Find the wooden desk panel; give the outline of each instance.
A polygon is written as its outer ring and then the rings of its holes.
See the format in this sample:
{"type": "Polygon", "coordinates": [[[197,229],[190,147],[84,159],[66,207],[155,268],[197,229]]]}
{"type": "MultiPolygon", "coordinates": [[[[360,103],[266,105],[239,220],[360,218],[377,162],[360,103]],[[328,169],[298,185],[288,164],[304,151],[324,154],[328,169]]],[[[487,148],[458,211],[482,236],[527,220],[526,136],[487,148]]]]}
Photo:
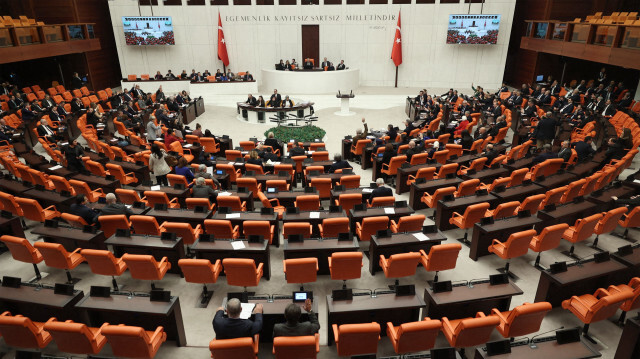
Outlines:
{"type": "Polygon", "coordinates": [[[538,233],[545,227],[561,223],[566,223],[572,226],[575,224],[576,220],[601,212],[596,204],[585,200],[585,201],[578,203],[570,203],[559,206],[554,211],[547,211],[543,210],[537,212],[537,217],[544,221],[535,228],[538,233]]]}
{"type": "Polygon", "coordinates": [[[500,199],[500,203],[503,203],[513,201],[517,201],[522,202],[527,197],[539,194],[545,193],[544,188],[534,183],[527,185],[520,185],[506,188],[504,192],[491,192],[491,194],[500,199]]]}
{"type": "Polygon", "coordinates": [[[105,243],[106,239],[103,231],[98,231],[94,234],[82,232],[82,229],[61,225],[57,228],[46,227],[43,225],[39,225],[32,229],[31,233],[38,235],[44,238],[45,242],[59,243],[63,245],[67,251],[72,252],[78,248],[106,250],[107,248],[105,243]]]}
{"type": "MultiPolygon", "coordinates": [[[[302,211],[297,214],[292,214],[284,213],[282,219],[283,225],[288,222],[309,222],[312,226],[312,236],[316,237],[320,237],[320,233],[319,229],[318,224],[322,224],[324,219],[339,218],[347,217],[347,215],[344,211],[338,212],[330,212],[327,210],[320,210],[318,211],[302,211]],[[318,213],[318,218],[310,218],[311,213],[318,213]]],[[[355,232],[355,228],[351,228],[351,232],[355,232]]]]}
{"type": "Polygon", "coordinates": [[[221,214],[217,212],[210,218],[217,220],[230,220],[233,226],[239,225],[240,236],[244,237],[243,233],[244,229],[243,225],[244,221],[269,221],[270,225],[274,225],[274,237],[272,243],[278,247],[280,246],[279,239],[279,230],[280,224],[277,217],[278,215],[275,213],[271,215],[263,215],[259,212],[236,212],[232,213],[232,218],[228,218],[228,214],[221,214]],[[240,213],[240,217],[235,217],[234,215],[240,213]]]}
{"type": "Polygon", "coordinates": [[[479,223],[475,223],[473,229],[469,257],[475,261],[482,256],[490,255],[488,248],[492,243],[493,239],[497,239],[502,242],[506,242],[511,234],[529,229],[542,224],[542,220],[534,216],[525,218],[511,217],[498,220],[489,225],[482,225],[479,223]]]}
{"type": "Polygon", "coordinates": [[[445,202],[441,200],[437,203],[436,212],[435,223],[438,229],[442,231],[453,229],[457,227],[449,223],[449,221],[455,211],[462,215],[465,212],[466,208],[474,204],[488,202],[491,208],[495,208],[499,202],[497,198],[491,194],[479,196],[474,195],[456,198],[452,201],[445,202]]]}
{"type": "Polygon", "coordinates": [[[584,359],[600,357],[602,355],[591,347],[585,340],[581,339],[581,341],[577,342],[560,345],[556,341],[536,342],[537,349],[533,349],[528,345],[517,346],[511,348],[511,353],[499,355],[488,356],[486,351],[481,348],[476,348],[474,359],[538,359],[542,358],[565,359],[584,359]]]}
{"type": "Polygon", "coordinates": [[[421,249],[428,253],[432,246],[441,244],[442,241],[446,241],[446,237],[439,232],[425,234],[430,239],[423,241],[418,240],[413,233],[402,233],[394,234],[390,237],[383,238],[379,238],[374,234],[369,243],[369,271],[373,276],[378,271],[382,270],[379,264],[380,259],[380,255],[388,257],[394,254],[413,252],[419,252],[421,249]]]}
{"type": "MultiPolygon", "coordinates": [[[[198,259],[209,259],[212,263],[219,259],[221,261],[226,258],[246,258],[253,259],[256,263],[256,267],[259,263],[263,263],[263,275],[265,279],[270,280],[270,255],[268,241],[266,240],[262,243],[248,243],[248,241],[242,241],[246,248],[235,250],[232,246],[231,241],[225,240],[216,240],[213,242],[207,242],[197,241],[191,248],[191,252],[193,252],[198,259]]],[[[220,275],[224,275],[223,271],[220,275]]]]}
{"type": "Polygon", "coordinates": [[[115,235],[106,240],[105,244],[112,246],[115,257],[121,257],[124,253],[133,254],[151,255],[159,262],[165,255],[171,264],[171,268],[167,272],[178,274],[182,276],[182,272],[178,264],[179,259],[186,258],[185,251],[182,238],[178,237],[176,241],[166,240],[161,240],[159,236],[133,235],[130,237],[119,237],[115,235]]]}
{"type": "Polygon", "coordinates": [[[523,291],[511,281],[507,284],[495,285],[492,286],[488,283],[474,283],[473,287],[467,286],[461,286],[453,287],[451,292],[433,293],[432,289],[428,287],[424,289],[424,300],[426,304],[426,316],[436,320],[445,317],[451,319],[458,319],[470,317],[475,317],[477,312],[482,312],[487,315],[491,314],[491,309],[496,308],[503,312],[509,310],[510,306],[511,296],[522,295],[523,291]]]}
{"type": "Polygon", "coordinates": [[[349,241],[339,241],[335,238],[328,238],[326,239],[315,239],[305,240],[301,243],[289,243],[285,238],[284,243],[284,259],[305,258],[318,258],[318,275],[330,275],[328,259],[334,252],[355,252],[359,250],[359,245],[356,239],[349,241]]]}
{"type": "Polygon", "coordinates": [[[213,212],[210,210],[203,213],[195,213],[194,210],[186,209],[168,209],[165,211],[161,211],[151,208],[146,214],[146,215],[155,217],[158,223],[161,224],[166,221],[171,222],[177,222],[188,223],[195,228],[199,224],[203,224],[205,220],[210,218],[213,212]]]}
{"type": "Polygon", "coordinates": [[[640,322],[636,319],[627,319],[616,351],[614,359],[634,359],[640,357],[640,322]]]}
{"type": "Polygon", "coordinates": [[[118,180],[108,180],[105,178],[93,175],[77,174],[72,176],[71,175],[71,179],[77,180],[82,182],[86,182],[92,190],[102,188],[104,193],[115,193],[115,189],[121,188],[120,181],[118,180]]]}
{"type": "Polygon", "coordinates": [[[410,207],[416,210],[424,209],[428,208],[421,200],[424,193],[432,194],[438,189],[446,187],[457,187],[463,180],[460,178],[456,177],[451,179],[441,179],[429,180],[422,184],[412,183],[410,190],[410,199],[409,203],[410,207]]]}
{"type": "Polygon", "coordinates": [[[421,168],[427,168],[432,167],[436,168],[436,173],[442,165],[439,163],[432,163],[430,164],[426,164],[416,165],[404,168],[399,168],[397,172],[396,179],[396,194],[401,194],[410,190],[410,186],[406,184],[410,175],[415,176],[421,168]]]}
{"type": "Polygon", "coordinates": [[[84,294],[81,290],[75,290],[73,296],[55,294],[53,288],[45,288],[32,286],[23,284],[20,288],[0,287],[0,308],[1,312],[10,311],[12,315],[22,315],[28,317],[34,321],[45,322],[52,317],[56,317],[59,321],[70,320],[77,320],[78,318],[74,310],[74,305],[83,298],[84,294]]]}
{"type": "Polygon", "coordinates": [[[363,211],[354,211],[353,209],[349,211],[348,215],[351,219],[350,224],[351,231],[355,234],[356,222],[362,222],[363,218],[382,216],[387,216],[391,220],[395,220],[397,223],[400,217],[408,216],[413,214],[416,212],[410,207],[394,208],[394,214],[389,214],[385,213],[385,207],[375,207],[373,208],[367,208],[363,211]]]}
{"type": "Polygon", "coordinates": [[[10,235],[22,238],[26,238],[25,234],[20,222],[20,217],[13,216],[9,220],[8,218],[0,217],[0,232],[4,234],[10,235]]]}
{"type": "Polygon", "coordinates": [[[566,185],[578,179],[578,178],[575,174],[568,172],[559,174],[555,174],[547,177],[541,181],[537,180],[533,182],[543,187],[547,191],[566,185]]]}

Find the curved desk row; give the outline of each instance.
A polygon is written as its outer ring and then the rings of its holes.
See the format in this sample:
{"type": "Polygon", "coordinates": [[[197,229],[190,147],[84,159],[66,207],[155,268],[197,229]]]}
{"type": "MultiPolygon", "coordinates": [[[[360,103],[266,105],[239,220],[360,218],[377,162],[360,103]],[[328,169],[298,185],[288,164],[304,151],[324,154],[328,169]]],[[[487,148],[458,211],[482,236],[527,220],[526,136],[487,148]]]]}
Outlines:
{"type": "Polygon", "coordinates": [[[261,84],[266,91],[270,91],[277,88],[280,93],[301,94],[316,94],[337,93],[339,89],[343,93],[347,93],[358,88],[360,84],[359,79],[359,69],[349,69],[337,71],[284,71],[269,69],[263,69],[261,72],[261,84]]]}
{"type": "Polygon", "coordinates": [[[270,124],[269,117],[276,116],[286,116],[290,113],[294,113],[299,119],[307,115],[311,114],[311,108],[314,104],[312,102],[300,103],[292,107],[286,108],[258,107],[249,105],[244,102],[238,102],[237,107],[238,119],[252,123],[258,124],[259,123],[270,124]]]}
{"type": "Polygon", "coordinates": [[[245,97],[250,93],[258,93],[257,81],[239,81],[217,82],[192,82],[189,80],[175,79],[177,80],[145,80],[135,81],[121,80],[121,86],[128,89],[135,85],[139,85],[142,91],[146,93],[155,93],[161,85],[163,87],[163,91],[167,97],[172,96],[183,90],[189,92],[190,96],[194,98],[202,96],[206,102],[216,95],[241,95],[245,97]]]}

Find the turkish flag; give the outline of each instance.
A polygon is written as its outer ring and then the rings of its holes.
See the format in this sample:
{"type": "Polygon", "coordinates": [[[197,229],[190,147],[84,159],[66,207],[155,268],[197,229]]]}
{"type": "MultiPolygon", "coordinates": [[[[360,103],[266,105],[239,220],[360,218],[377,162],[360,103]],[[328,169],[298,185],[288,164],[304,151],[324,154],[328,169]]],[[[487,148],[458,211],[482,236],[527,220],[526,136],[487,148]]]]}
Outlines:
{"type": "Polygon", "coordinates": [[[402,65],[402,53],[401,30],[401,22],[400,13],[399,11],[398,21],[395,34],[393,46],[391,56],[391,58],[396,66],[402,65]]]}
{"type": "Polygon", "coordinates": [[[222,61],[225,66],[229,65],[229,60],[226,45],[226,40],[225,40],[222,26],[220,14],[219,13],[218,28],[218,58],[222,61]]]}

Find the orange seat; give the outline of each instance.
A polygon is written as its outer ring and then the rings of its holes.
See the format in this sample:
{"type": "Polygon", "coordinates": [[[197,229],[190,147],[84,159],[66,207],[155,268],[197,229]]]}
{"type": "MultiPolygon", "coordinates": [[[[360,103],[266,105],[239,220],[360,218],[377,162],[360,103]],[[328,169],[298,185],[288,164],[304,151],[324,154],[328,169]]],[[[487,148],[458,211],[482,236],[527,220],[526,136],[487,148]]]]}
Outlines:
{"type": "Polygon", "coordinates": [[[315,187],[319,194],[320,199],[328,199],[331,197],[332,181],[330,178],[312,178],[310,183],[311,187],[315,187]]]}
{"type": "Polygon", "coordinates": [[[601,177],[600,173],[594,173],[594,174],[586,178],[585,179],[585,183],[581,189],[580,188],[579,196],[585,196],[590,194],[594,191],[597,183],[600,177],[601,177]]]}
{"type": "Polygon", "coordinates": [[[216,205],[215,203],[211,203],[209,199],[207,198],[187,198],[186,197],[185,202],[187,209],[191,209],[192,210],[199,206],[203,207],[208,210],[214,210],[216,205]]]}
{"type": "Polygon", "coordinates": [[[516,201],[510,201],[512,202],[507,202],[499,204],[494,210],[487,210],[484,217],[492,217],[497,220],[503,218],[512,216],[516,214],[517,209],[520,205],[520,202],[516,201]]]}
{"type": "Polygon", "coordinates": [[[348,213],[356,204],[362,204],[362,193],[354,193],[352,194],[340,194],[337,200],[335,200],[335,204],[341,206],[344,211],[348,213]]]}
{"type": "Polygon", "coordinates": [[[294,284],[301,284],[301,290],[304,290],[302,286],[303,283],[311,283],[317,281],[317,271],[319,270],[317,258],[294,258],[283,260],[283,270],[287,283],[294,284]]]}
{"type": "Polygon", "coordinates": [[[221,170],[225,171],[225,173],[229,175],[229,179],[231,183],[236,183],[237,179],[241,177],[242,176],[241,171],[240,169],[236,170],[234,166],[235,165],[227,164],[216,164],[215,168],[217,169],[215,170],[221,170]]]}
{"type": "Polygon", "coordinates": [[[411,166],[423,164],[427,164],[426,163],[428,159],[428,153],[420,153],[416,154],[411,157],[410,164],[411,166]]]}
{"type": "Polygon", "coordinates": [[[25,218],[35,221],[40,222],[45,222],[45,220],[52,219],[60,217],[61,213],[58,211],[54,205],[48,207],[43,209],[37,200],[33,199],[16,197],[16,201],[19,205],[23,212],[25,218]]]}
{"type": "MultiPolygon", "coordinates": [[[[126,263],[132,278],[137,279],[144,280],[157,281],[162,280],[167,271],[171,268],[171,264],[165,256],[158,262],[152,255],[141,255],[125,253],[122,257],[122,260],[126,263]]],[[[155,289],[155,284],[151,284],[152,289],[155,289]]]]}
{"type": "Polygon", "coordinates": [[[162,326],[158,326],[155,331],[146,331],[140,327],[121,325],[106,325],[101,328],[101,334],[106,337],[112,349],[114,355],[118,357],[135,358],[153,358],[156,354],[161,344],[166,341],[166,334],[162,326]]]}
{"type": "Polygon", "coordinates": [[[132,205],[137,202],[141,202],[147,205],[147,201],[146,198],[140,198],[137,191],[128,189],[116,188],[115,192],[120,202],[125,204],[132,205]]]}
{"type": "Polygon", "coordinates": [[[94,190],[91,190],[87,183],[83,181],[81,181],[70,179],[69,183],[74,189],[77,195],[82,194],[86,197],[89,202],[97,202],[99,197],[105,197],[105,193],[103,192],[102,188],[98,188],[94,190]]]}
{"type": "Polygon", "coordinates": [[[127,268],[127,266],[122,258],[115,258],[112,252],[105,250],[82,249],[81,254],[88,263],[92,273],[107,276],[112,276],[112,281],[114,292],[119,290],[115,277],[122,275],[127,268]]]}
{"type": "Polygon", "coordinates": [[[361,269],[363,265],[362,261],[363,253],[361,252],[334,252],[331,256],[327,258],[330,272],[331,279],[338,280],[343,280],[343,288],[346,289],[346,280],[353,279],[357,279],[361,277],[361,269]]]}
{"type": "Polygon", "coordinates": [[[119,180],[122,185],[127,185],[131,183],[137,183],[138,179],[133,172],[125,173],[121,166],[115,164],[107,163],[106,166],[110,174],[114,176],[118,180],[119,180]]]}
{"type": "Polygon", "coordinates": [[[561,203],[561,199],[563,195],[567,192],[568,186],[557,187],[546,192],[545,197],[542,201],[539,206],[539,210],[543,210],[546,206],[551,204],[556,205],[561,203]]]}
{"type": "Polygon", "coordinates": [[[81,263],[85,261],[84,257],[79,253],[82,248],[78,248],[74,251],[70,253],[66,251],[62,244],[57,243],[39,242],[35,242],[34,246],[42,255],[47,266],[60,269],[65,269],[67,277],[69,283],[77,282],[71,277],[70,270],[74,269],[81,263]]]}
{"type": "Polygon", "coordinates": [[[428,256],[423,250],[420,250],[421,258],[421,262],[426,271],[435,271],[434,283],[438,281],[438,272],[444,270],[454,269],[456,265],[458,255],[462,247],[459,243],[451,243],[449,244],[445,244],[435,245],[430,248],[428,256]]]}
{"type": "Polygon", "coordinates": [[[595,344],[596,343],[588,334],[589,324],[608,319],[614,315],[621,304],[627,300],[633,297],[633,292],[625,291],[615,293],[611,293],[600,287],[593,295],[587,294],[572,297],[562,302],[562,307],[572,312],[578,319],[584,323],[583,331],[583,335],[595,344]]]}
{"type": "Polygon", "coordinates": [[[249,359],[257,359],[257,355],[259,350],[259,335],[255,335],[253,338],[248,337],[229,339],[214,339],[209,343],[209,347],[211,354],[211,358],[216,359],[244,358],[249,359]]]}
{"type": "Polygon", "coordinates": [[[242,178],[238,178],[236,182],[239,189],[241,187],[246,187],[250,191],[253,193],[253,198],[258,198],[258,192],[262,191],[262,185],[257,182],[256,178],[244,177],[242,178]]]}
{"type": "Polygon", "coordinates": [[[425,203],[429,208],[436,208],[438,201],[442,200],[445,196],[449,195],[453,195],[456,191],[456,187],[442,187],[444,188],[439,188],[432,194],[425,192],[421,198],[421,202],[425,203]]]}
{"type": "Polygon", "coordinates": [[[325,151],[316,151],[312,153],[312,157],[313,161],[329,161],[329,152],[325,151]]]}
{"type": "Polygon", "coordinates": [[[53,182],[49,180],[45,174],[43,172],[32,169],[29,168],[28,170],[34,182],[32,183],[35,185],[42,185],[45,189],[50,190],[54,190],[55,186],[53,182]]]}
{"type": "Polygon", "coordinates": [[[510,338],[524,336],[539,331],[543,319],[547,312],[551,311],[552,305],[548,302],[539,302],[535,303],[526,303],[516,307],[510,311],[501,312],[496,309],[492,309],[492,316],[499,317],[500,323],[496,328],[504,338],[510,338]]]}
{"type": "Polygon", "coordinates": [[[310,238],[312,233],[312,225],[307,222],[285,222],[283,225],[283,238],[287,240],[290,235],[295,235],[299,234],[303,235],[303,238],[306,239],[310,238]]]}
{"type": "Polygon", "coordinates": [[[273,349],[273,353],[276,359],[293,359],[304,358],[315,359],[319,350],[319,334],[317,333],[312,336],[282,336],[274,338],[273,349]]]}
{"type": "MultiPolygon", "coordinates": [[[[53,340],[52,336],[43,328],[46,323],[38,322],[33,322],[28,318],[21,315],[11,316],[10,312],[4,312],[0,317],[0,334],[8,346],[26,348],[41,349],[45,347],[53,340]]],[[[56,319],[51,318],[47,323],[56,319]]]]}
{"type": "Polygon", "coordinates": [[[446,164],[442,165],[438,171],[438,174],[436,175],[436,179],[441,179],[446,178],[447,175],[451,174],[455,174],[458,168],[458,164],[454,163],[450,164],[446,164]]]}
{"type": "Polygon", "coordinates": [[[225,153],[225,158],[229,161],[236,161],[236,159],[242,158],[242,156],[241,151],[235,150],[226,150],[225,153]]]}
{"type": "Polygon", "coordinates": [[[227,283],[228,285],[245,287],[245,291],[247,286],[258,286],[259,282],[263,275],[263,263],[259,263],[257,267],[255,262],[253,259],[241,258],[224,258],[223,263],[224,271],[227,278],[227,283]]]}
{"type": "Polygon", "coordinates": [[[103,177],[103,178],[110,174],[111,173],[106,172],[103,166],[98,162],[90,160],[86,160],[85,165],[86,169],[94,175],[99,177],[103,177]]]}
{"type": "Polygon", "coordinates": [[[603,218],[603,214],[599,213],[588,217],[576,220],[575,225],[570,227],[563,232],[563,239],[567,240],[572,243],[572,245],[568,254],[569,256],[573,256],[573,254],[575,243],[581,242],[585,240],[591,236],[594,232],[595,228],[599,221],[603,218]]]}
{"type": "Polygon", "coordinates": [[[202,224],[198,224],[194,229],[189,223],[169,222],[164,222],[162,226],[166,232],[171,233],[175,233],[177,238],[182,238],[183,244],[188,245],[193,245],[198,238],[203,232],[201,225],[202,224]]]}
{"type": "Polygon", "coordinates": [[[69,181],[65,178],[60,176],[50,175],[49,178],[53,184],[55,188],[56,191],[60,193],[64,191],[70,192],[69,193],[73,196],[77,195],[76,194],[74,188],[70,185],[69,181]]]}
{"type": "Polygon", "coordinates": [[[39,270],[36,264],[43,261],[43,255],[35,248],[31,244],[27,239],[8,235],[3,235],[0,239],[7,247],[11,253],[12,257],[16,260],[27,263],[33,264],[37,281],[42,278],[39,270]]]}
{"type": "Polygon", "coordinates": [[[269,244],[272,244],[273,239],[274,235],[274,225],[271,225],[269,221],[243,221],[243,227],[244,237],[247,238],[251,235],[259,235],[268,241],[269,244]]]}
{"type": "Polygon", "coordinates": [[[392,344],[396,354],[400,354],[426,351],[434,347],[438,335],[442,325],[441,320],[432,320],[427,317],[423,321],[403,323],[399,326],[394,326],[392,322],[387,322],[387,335],[392,344]]]}
{"type": "Polygon", "coordinates": [[[527,173],[528,173],[528,169],[527,168],[524,168],[513,171],[511,174],[511,180],[509,186],[512,187],[516,186],[521,185],[525,178],[527,173]]]}
{"type": "Polygon", "coordinates": [[[21,217],[25,215],[19,204],[14,196],[4,192],[0,192],[0,200],[1,208],[5,211],[11,212],[12,214],[21,217]]]}
{"type": "Polygon", "coordinates": [[[178,184],[183,184],[184,188],[188,188],[189,187],[189,183],[187,181],[185,176],[181,175],[171,174],[167,174],[167,179],[169,183],[170,186],[175,187],[177,183],[178,184]]]}
{"type": "Polygon", "coordinates": [[[256,148],[256,146],[255,142],[251,141],[240,141],[239,144],[239,146],[243,148],[244,151],[250,151],[256,148]]]}
{"type": "Polygon", "coordinates": [[[442,330],[451,347],[460,348],[475,346],[483,344],[489,341],[493,329],[499,325],[500,321],[497,316],[485,316],[482,312],[478,312],[475,318],[470,318],[450,320],[446,317],[442,317],[442,330]]]}
{"type": "Polygon", "coordinates": [[[420,231],[425,220],[427,216],[414,214],[409,216],[400,217],[397,223],[393,220],[390,221],[390,228],[393,233],[400,233],[409,232],[420,231]]]}
{"type": "Polygon", "coordinates": [[[516,212],[525,211],[525,210],[529,211],[532,215],[536,213],[540,207],[540,203],[546,198],[546,194],[539,194],[537,195],[533,195],[525,198],[525,200],[521,202],[520,206],[517,208],[516,212]]]}
{"type": "Polygon", "coordinates": [[[534,266],[539,267],[540,258],[541,252],[557,248],[559,245],[563,234],[565,230],[569,228],[569,224],[564,223],[554,225],[545,227],[539,234],[533,237],[529,245],[530,249],[538,253],[534,266]]]}
{"type": "Polygon", "coordinates": [[[375,322],[370,323],[354,324],[344,324],[339,326],[335,324],[332,325],[333,332],[338,356],[352,356],[370,354],[377,354],[378,340],[380,340],[380,325],[375,322]]]}
{"type": "Polygon", "coordinates": [[[245,171],[252,171],[256,174],[260,175],[264,175],[265,173],[263,167],[259,165],[247,163],[245,165],[245,171]]]}
{"type": "Polygon", "coordinates": [[[337,238],[339,233],[350,233],[349,223],[350,219],[346,217],[342,217],[340,218],[327,218],[323,219],[322,224],[318,224],[320,234],[322,238],[337,238]]]}
{"type": "Polygon", "coordinates": [[[356,156],[361,156],[365,147],[366,147],[372,143],[372,141],[367,139],[362,139],[364,140],[358,140],[356,144],[351,146],[351,153],[356,156]]]}
{"type": "Polygon", "coordinates": [[[246,201],[241,201],[239,196],[222,196],[218,195],[216,200],[217,202],[218,208],[225,207],[229,207],[233,211],[246,211],[246,201]]]}
{"type": "Polygon", "coordinates": [[[144,191],[144,196],[147,200],[149,206],[153,208],[157,204],[163,204],[167,206],[167,208],[180,208],[180,204],[178,202],[178,198],[176,197],[169,201],[167,194],[161,191],[144,191]]]}
{"type": "Polygon", "coordinates": [[[512,177],[503,177],[495,179],[488,187],[488,192],[493,192],[496,188],[501,187],[502,187],[506,188],[510,186],[511,178],[512,177]]]}
{"type": "Polygon", "coordinates": [[[470,163],[469,167],[461,166],[457,173],[459,175],[466,175],[469,170],[473,170],[477,172],[482,170],[484,167],[488,159],[487,157],[482,157],[475,159],[470,163]]]}
{"type": "Polygon", "coordinates": [[[380,230],[386,230],[389,226],[389,218],[386,216],[380,216],[376,217],[367,217],[363,218],[362,222],[356,222],[356,234],[360,241],[371,241],[371,236],[376,234],[380,230]]]}
{"type": "Polygon", "coordinates": [[[297,196],[294,205],[302,211],[318,211],[320,208],[320,196],[316,195],[300,195],[302,196],[297,196]]]}
{"type": "Polygon", "coordinates": [[[279,192],[280,191],[289,191],[290,187],[286,180],[267,180],[266,183],[266,188],[277,188],[279,192]]]}
{"type": "Polygon", "coordinates": [[[82,229],[85,227],[84,226],[88,225],[85,220],[81,217],[76,215],[74,215],[67,213],[61,213],[61,218],[67,223],[73,227],[82,229]]]}
{"type": "Polygon", "coordinates": [[[461,182],[458,188],[454,194],[455,197],[461,197],[466,196],[473,195],[480,184],[480,180],[478,179],[472,179],[465,181],[461,182]]]}
{"type": "Polygon", "coordinates": [[[563,194],[560,201],[562,203],[566,203],[571,201],[575,198],[579,196],[580,191],[586,182],[586,180],[585,179],[582,179],[574,181],[567,186],[567,190],[563,194]]]}
{"type": "Polygon", "coordinates": [[[206,307],[210,300],[213,294],[213,291],[209,292],[206,285],[209,283],[216,283],[222,269],[221,261],[218,259],[215,263],[211,263],[208,259],[179,259],[178,264],[181,269],[186,282],[203,284],[203,290],[201,296],[201,306],[206,307]]]}
{"type": "MultiPolygon", "coordinates": [[[[413,175],[409,175],[409,179],[407,181],[407,185],[409,186],[417,180],[415,179],[421,178],[425,178],[425,180],[433,180],[436,169],[435,167],[424,167],[419,169],[418,170],[415,176],[413,175]]],[[[412,158],[412,163],[413,161],[413,156],[412,158]]],[[[414,157],[417,156],[416,154],[414,157]]]]}
{"type": "Polygon", "coordinates": [[[346,190],[347,189],[354,188],[359,188],[360,186],[360,181],[361,177],[358,175],[347,175],[341,177],[339,183],[337,184],[344,186],[346,190]]]}
{"type": "Polygon", "coordinates": [[[101,328],[91,328],[82,323],[76,323],[70,320],[63,322],[53,319],[44,324],[43,329],[50,334],[55,341],[59,351],[76,354],[98,354],[107,343],[107,339],[99,331],[109,323],[105,323],[101,328]]]}
{"type": "Polygon", "coordinates": [[[206,219],[204,222],[205,231],[207,234],[214,235],[215,238],[226,239],[237,239],[239,236],[239,225],[233,226],[230,220],[220,220],[206,219]]]}
{"type": "Polygon", "coordinates": [[[456,212],[453,213],[451,218],[449,219],[449,223],[461,229],[465,229],[465,233],[463,238],[459,239],[467,244],[468,229],[473,227],[474,224],[480,221],[480,219],[484,217],[486,211],[490,206],[488,202],[481,203],[475,204],[467,207],[463,215],[456,212]]]}
{"type": "Polygon", "coordinates": [[[115,234],[117,229],[124,229],[128,230],[132,227],[130,223],[125,214],[120,215],[102,215],[97,218],[99,222],[106,238],[109,238],[115,234]]]}
{"type": "Polygon", "coordinates": [[[149,235],[160,236],[165,230],[163,226],[158,225],[156,218],[152,216],[137,215],[133,215],[129,217],[135,233],[142,235],[149,235]]]}
{"type": "Polygon", "coordinates": [[[433,155],[433,160],[434,160],[438,163],[442,164],[442,165],[446,164],[446,162],[449,157],[450,150],[441,150],[440,151],[436,151],[433,155]]]}
{"type": "Polygon", "coordinates": [[[203,150],[207,153],[214,154],[219,152],[220,148],[218,143],[216,143],[215,138],[201,137],[200,140],[201,145],[203,146],[203,150]]]}
{"type": "Polygon", "coordinates": [[[627,286],[626,284],[614,285],[609,286],[608,291],[612,294],[616,294],[625,291],[633,293],[633,296],[625,301],[620,305],[620,310],[622,310],[622,314],[618,320],[619,325],[620,324],[624,323],[624,320],[628,311],[640,308],[640,277],[635,277],[630,280],[627,286]]]}
{"type": "Polygon", "coordinates": [[[400,168],[402,164],[406,162],[407,156],[403,155],[399,156],[392,157],[388,165],[384,163],[382,164],[381,173],[387,176],[391,177],[396,176],[398,168],[400,168]]]}
{"type": "Polygon", "coordinates": [[[408,253],[404,253],[394,254],[389,257],[389,259],[385,258],[384,255],[380,255],[379,263],[384,273],[386,278],[396,278],[395,285],[399,285],[399,278],[410,276],[414,276],[418,265],[420,262],[421,256],[419,252],[410,252],[408,253]]]}
{"type": "Polygon", "coordinates": [[[609,233],[613,231],[617,226],[619,221],[622,217],[629,210],[625,207],[620,207],[611,210],[607,212],[602,212],[603,216],[597,223],[594,229],[594,233],[597,235],[592,246],[593,248],[597,248],[598,238],[599,240],[599,235],[609,233]]]}
{"type": "Polygon", "coordinates": [[[269,200],[264,193],[260,192],[258,196],[264,208],[273,208],[275,213],[278,215],[278,219],[282,219],[282,215],[285,211],[286,209],[285,207],[280,205],[279,200],[276,198],[269,200]]]}
{"type": "Polygon", "coordinates": [[[505,274],[510,274],[509,269],[510,259],[522,256],[528,253],[529,244],[534,236],[537,234],[534,229],[513,233],[509,237],[506,242],[501,242],[496,239],[493,240],[491,245],[488,247],[488,251],[497,255],[503,259],[507,260],[504,270],[505,274]]]}
{"type": "Polygon", "coordinates": [[[640,226],[640,206],[636,206],[627,214],[623,215],[622,219],[618,221],[618,224],[624,228],[625,228],[625,232],[623,233],[622,238],[626,238],[628,233],[629,228],[634,228],[640,226]]]}
{"type": "Polygon", "coordinates": [[[372,208],[373,207],[393,207],[395,203],[395,197],[391,196],[386,196],[384,197],[374,197],[370,204],[368,204],[368,207],[372,208]]]}

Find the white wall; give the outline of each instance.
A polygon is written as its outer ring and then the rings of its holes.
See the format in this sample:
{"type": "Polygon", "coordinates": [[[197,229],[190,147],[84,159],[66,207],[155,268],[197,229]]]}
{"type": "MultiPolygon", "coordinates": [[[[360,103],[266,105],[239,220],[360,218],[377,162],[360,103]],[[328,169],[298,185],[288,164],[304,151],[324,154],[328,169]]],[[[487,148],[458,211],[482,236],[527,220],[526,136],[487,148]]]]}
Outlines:
{"type": "MultiPolygon", "coordinates": [[[[129,74],[155,73],[158,69],[164,74],[168,68],[178,75],[185,68],[189,74],[194,67],[198,72],[208,68],[212,73],[223,65],[217,58],[217,29],[218,11],[221,12],[231,69],[235,72],[248,70],[257,75],[261,68],[270,68],[281,59],[294,58],[301,63],[301,24],[320,24],[320,55],[336,63],[343,58],[347,66],[360,69],[361,86],[394,86],[395,68],[390,58],[398,11],[402,10],[403,63],[399,70],[399,87],[452,87],[467,88],[472,81],[489,89],[497,88],[502,80],[513,16],[516,0],[485,0],[483,14],[502,14],[498,45],[447,45],[445,41],[449,14],[467,14],[470,6],[462,1],[458,4],[362,5],[340,5],[256,6],[210,6],[208,0],[206,6],[187,6],[184,0],[182,6],[154,6],[153,16],[171,15],[173,19],[176,46],[125,46],[121,16],[151,16],[151,6],[137,7],[138,0],[112,0],[109,4],[123,77],[129,74]],[[394,20],[384,20],[347,21],[346,16],[355,14],[393,15],[394,20]],[[225,16],[269,16],[271,21],[225,21],[225,16]],[[306,21],[273,22],[274,15],[308,16],[306,21]],[[319,21],[311,19],[312,15],[339,15],[338,21],[319,21]]],[[[481,4],[471,4],[471,14],[480,13],[481,4]]]]}

